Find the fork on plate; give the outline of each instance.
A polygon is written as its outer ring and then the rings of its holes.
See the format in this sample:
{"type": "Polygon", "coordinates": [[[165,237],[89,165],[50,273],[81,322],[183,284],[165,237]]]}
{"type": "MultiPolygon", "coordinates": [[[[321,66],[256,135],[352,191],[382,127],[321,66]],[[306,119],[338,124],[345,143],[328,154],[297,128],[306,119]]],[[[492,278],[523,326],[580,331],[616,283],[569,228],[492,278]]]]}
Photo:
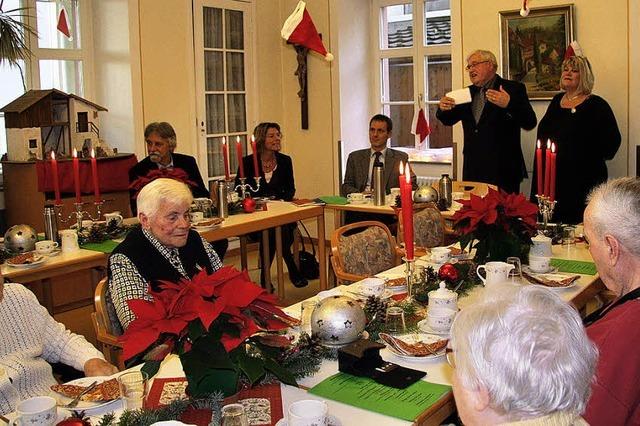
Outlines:
{"type": "Polygon", "coordinates": [[[82,396],[86,394],[92,390],[98,385],[98,381],[95,381],[92,383],[71,401],[67,404],[61,405],[62,408],[75,408],[79,402],[82,396]]]}

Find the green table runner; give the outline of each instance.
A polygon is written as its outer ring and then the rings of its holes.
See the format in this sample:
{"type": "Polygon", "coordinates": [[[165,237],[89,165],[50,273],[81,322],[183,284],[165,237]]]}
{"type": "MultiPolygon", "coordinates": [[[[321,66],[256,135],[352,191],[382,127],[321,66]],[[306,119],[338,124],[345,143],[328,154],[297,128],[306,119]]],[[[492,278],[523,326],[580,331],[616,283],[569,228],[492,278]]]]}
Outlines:
{"type": "Polygon", "coordinates": [[[88,243],[81,245],[81,248],[89,250],[98,251],[103,253],[110,254],[115,248],[118,244],[120,243],[112,240],[107,240],[100,243],[88,243]]]}
{"type": "Polygon", "coordinates": [[[336,196],[322,196],[317,198],[321,199],[324,202],[328,204],[344,205],[348,204],[348,201],[346,197],[336,196]]]}
{"type": "Polygon", "coordinates": [[[597,272],[595,264],[592,262],[572,260],[552,258],[551,261],[551,265],[558,268],[560,272],[570,273],[574,273],[586,275],[595,275],[597,272]]]}
{"type": "Polygon", "coordinates": [[[404,389],[397,389],[376,383],[372,379],[354,376],[342,373],[338,373],[324,380],[309,390],[310,393],[371,411],[410,421],[415,419],[423,412],[451,390],[449,386],[420,381],[404,389]]]}

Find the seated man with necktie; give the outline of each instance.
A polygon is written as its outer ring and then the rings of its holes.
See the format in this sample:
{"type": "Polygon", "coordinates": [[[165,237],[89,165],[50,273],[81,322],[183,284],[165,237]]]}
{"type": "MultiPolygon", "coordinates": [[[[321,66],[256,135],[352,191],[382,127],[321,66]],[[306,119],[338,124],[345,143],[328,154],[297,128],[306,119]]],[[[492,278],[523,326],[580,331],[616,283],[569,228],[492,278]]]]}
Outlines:
{"type": "MultiPolygon", "coordinates": [[[[382,164],[384,170],[382,179],[386,194],[390,193],[391,188],[399,187],[399,165],[401,160],[405,165],[408,161],[408,154],[387,147],[387,141],[391,138],[393,123],[389,117],[378,113],[372,117],[369,124],[369,136],[370,148],[358,150],[349,154],[341,190],[341,195],[346,196],[351,193],[360,192],[371,192],[373,188],[373,173],[374,165],[382,164]]],[[[397,221],[392,215],[378,215],[347,211],[345,217],[345,223],[351,223],[364,220],[379,220],[386,224],[397,221]]],[[[413,189],[417,188],[415,172],[411,171],[411,178],[413,189]]]]}
{"type": "MultiPolygon", "coordinates": [[[[206,187],[194,157],[174,152],[177,146],[177,134],[169,122],[152,122],[146,126],[144,133],[148,156],[131,168],[129,172],[129,179],[131,190],[131,209],[134,217],[137,213],[135,197],[141,186],[147,183],[146,179],[152,179],[153,171],[165,170],[167,175],[161,177],[170,177],[181,181],[189,186],[194,198],[210,198],[210,194],[206,187]]],[[[211,243],[220,259],[223,259],[228,247],[228,241],[224,239],[211,243]]]]}
{"type": "Polygon", "coordinates": [[[109,258],[108,267],[109,286],[107,299],[112,301],[120,324],[124,330],[135,318],[126,301],[133,299],[152,299],[147,291],[150,284],[156,291],[158,281],[178,282],[182,278],[190,279],[204,268],[210,274],[222,267],[222,263],[210,244],[195,231],[190,229],[189,211],[193,198],[187,185],[173,179],[159,178],[146,185],[137,196],[138,218],[142,227],[129,232],[122,243],[116,247],[109,258]]]}

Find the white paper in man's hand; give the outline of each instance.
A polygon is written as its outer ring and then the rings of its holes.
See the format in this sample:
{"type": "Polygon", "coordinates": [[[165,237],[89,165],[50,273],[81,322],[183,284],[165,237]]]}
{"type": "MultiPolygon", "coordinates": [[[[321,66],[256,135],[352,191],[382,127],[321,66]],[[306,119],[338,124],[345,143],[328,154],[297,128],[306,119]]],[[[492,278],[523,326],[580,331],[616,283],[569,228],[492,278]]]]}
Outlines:
{"type": "Polygon", "coordinates": [[[468,103],[472,101],[471,95],[470,91],[468,87],[459,89],[446,93],[446,96],[455,100],[455,104],[458,105],[468,103]]]}

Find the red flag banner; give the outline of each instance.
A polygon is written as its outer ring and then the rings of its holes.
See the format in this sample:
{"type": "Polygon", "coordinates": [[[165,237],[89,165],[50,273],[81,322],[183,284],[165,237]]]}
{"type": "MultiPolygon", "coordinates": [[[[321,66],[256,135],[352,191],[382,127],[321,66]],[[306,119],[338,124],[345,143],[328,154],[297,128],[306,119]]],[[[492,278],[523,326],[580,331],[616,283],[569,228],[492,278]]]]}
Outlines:
{"type": "Polygon", "coordinates": [[[70,39],[71,35],[68,23],[66,12],[64,8],[61,8],[58,18],[57,27],[58,30],[68,38],[70,39]]]}
{"type": "Polygon", "coordinates": [[[431,131],[423,109],[421,108],[418,110],[416,110],[414,116],[412,124],[411,133],[419,137],[421,143],[423,143],[426,138],[430,133],[431,131]]]}

